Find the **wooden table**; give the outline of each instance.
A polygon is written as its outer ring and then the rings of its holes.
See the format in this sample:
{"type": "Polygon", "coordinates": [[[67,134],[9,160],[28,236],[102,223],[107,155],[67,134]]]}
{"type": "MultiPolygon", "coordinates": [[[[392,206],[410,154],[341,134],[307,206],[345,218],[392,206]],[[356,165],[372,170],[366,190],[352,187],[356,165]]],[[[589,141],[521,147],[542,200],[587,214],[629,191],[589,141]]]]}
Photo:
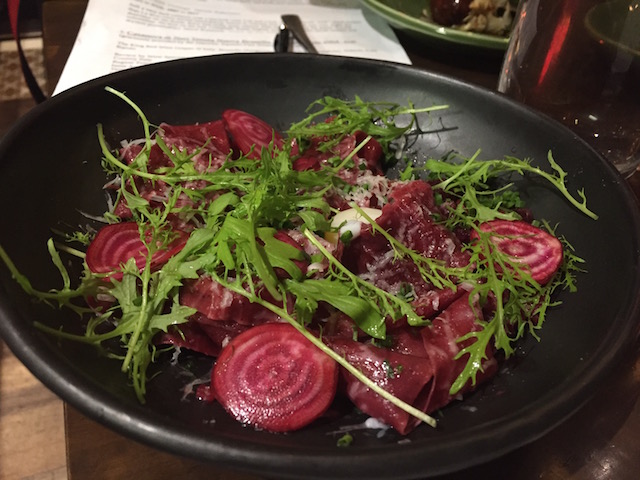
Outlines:
{"type": "MultiPolygon", "coordinates": [[[[640,352],[637,345],[602,388],[582,409],[559,428],[532,444],[485,465],[444,477],[439,480],[458,480],[491,478],[546,479],[557,480],[640,479],[640,352]]],[[[134,478],[143,479],[172,479],[176,478],[248,480],[256,477],[224,471],[214,467],[156,451],[111,432],[65,405],[64,418],[68,475],[69,480],[134,478]]],[[[70,50],[86,5],[84,0],[58,0],[45,2],[43,10],[45,53],[51,87],[55,84],[70,50]]],[[[400,38],[415,66],[450,75],[489,88],[495,88],[500,64],[500,58],[479,58],[430,50],[413,39],[401,34],[400,38]]],[[[640,173],[629,180],[636,194],[640,197],[640,173]]],[[[52,431],[59,427],[51,426],[52,431]]]]}

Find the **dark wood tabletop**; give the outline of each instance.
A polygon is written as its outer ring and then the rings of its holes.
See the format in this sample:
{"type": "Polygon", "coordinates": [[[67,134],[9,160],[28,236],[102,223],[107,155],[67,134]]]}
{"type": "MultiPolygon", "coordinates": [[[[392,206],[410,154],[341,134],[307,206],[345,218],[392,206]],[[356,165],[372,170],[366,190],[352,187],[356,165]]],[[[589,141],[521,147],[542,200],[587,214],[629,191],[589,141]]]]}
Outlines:
{"type": "MultiPolygon", "coordinates": [[[[565,480],[638,479],[640,474],[640,351],[637,344],[602,387],[586,405],[559,427],[535,442],[487,464],[440,478],[440,480],[457,480],[495,478],[565,480]]],[[[256,479],[256,477],[228,471],[152,449],[120,436],[87,418],[70,407],[65,406],[65,422],[69,480],[134,478],[141,479],[187,478],[194,479],[256,479]]],[[[419,41],[399,32],[399,37],[415,67],[442,73],[491,89],[496,87],[501,60],[500,55],[486,56],[430,49],[419,41]]],[[[82,0],[50,0],[43,3],[43,34],[45,58],[50,86],[54,86],[68,56],[79,27],[87,2],[82,0]]],[[[636,195],[640,198],[640,174],[636,173],[629,181],[636,195]]]]}

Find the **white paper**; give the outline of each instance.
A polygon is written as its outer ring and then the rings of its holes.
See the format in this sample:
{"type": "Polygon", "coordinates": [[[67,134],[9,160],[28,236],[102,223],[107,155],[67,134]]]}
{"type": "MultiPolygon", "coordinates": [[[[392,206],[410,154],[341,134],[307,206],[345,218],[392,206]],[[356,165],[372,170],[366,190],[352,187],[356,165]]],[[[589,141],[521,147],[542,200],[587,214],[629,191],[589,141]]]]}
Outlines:
{"type": "Polygon", "coordinates": [[[273,52],[275,36],[281,24],[280,14],[297,14],[301,19],[308,36],[320,54],[367,58],[410,64],[410,60],[391,29],[381,18],[363,11],[357,0],[90,0],[78,36],[54,93],[54,95],[81,83],[113,72],[146,64],[182,58],[228,53],[273,52]]]}

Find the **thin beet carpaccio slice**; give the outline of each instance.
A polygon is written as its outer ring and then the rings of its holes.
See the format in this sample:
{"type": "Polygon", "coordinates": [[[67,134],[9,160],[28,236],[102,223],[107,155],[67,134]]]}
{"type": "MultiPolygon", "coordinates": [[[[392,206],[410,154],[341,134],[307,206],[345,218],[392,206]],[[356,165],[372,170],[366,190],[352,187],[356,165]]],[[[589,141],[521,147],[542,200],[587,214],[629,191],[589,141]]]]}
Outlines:
{"type": "Polygon", "coordinates": [[[286,323],[268,323],[251,328],[234,338],[225,346],[217,360],[212,373],[212,383],[217,399],[230,414],[242,423],[273,432],[284,432],[298,430],[320,417],[332,403],[337,389],[338,369],[336,362],[315,346],[292,326],[286,323]]]}
{"type": "Polygon", "coordinates": [[[234,145],[243,154],[250,158],[259,159],[263,148],[268,148],[271,143],[278,148],[282,148],[283,143],[283,139],[280,133],[263,120],[242,110],[228,109],[223,112],[222,117],[234,145]]]}
{"type": "MultiPolygon", "coordinates": [[[[134,222],[123,222],[104,226],[99,230],[87,249],[86,256],[86,262],[89,269],[95,273],[110,273],[112,278],[119,278],[122,274],[119,270],[129,259],[133,258],[137,267],[140,269],[144,267],[148,253],[148,248],[142,240],[138,224],[134,222]]],[[[151,259],[151,268],[155,269],[162,265],[183,248],[188,236],[185,232],[175,231],[176,238],[167,245],[154,252],[151,259]]]]}
{"type": "MultiPolygon", "coordinates": [[[[534,280],[540,284],[545,284],[552,278],[561,265],[563,257],[563,251],[561,242],[551,234],[531,224],[523,221],[493,220],[482,224],[478,227],[481,231],[491,233],[490,242],[502,252],[508,255],[528,272],[534,280]]],[[[478,241],[479,237],[478,232],[472,231],[472,240],[478,241]]]]}

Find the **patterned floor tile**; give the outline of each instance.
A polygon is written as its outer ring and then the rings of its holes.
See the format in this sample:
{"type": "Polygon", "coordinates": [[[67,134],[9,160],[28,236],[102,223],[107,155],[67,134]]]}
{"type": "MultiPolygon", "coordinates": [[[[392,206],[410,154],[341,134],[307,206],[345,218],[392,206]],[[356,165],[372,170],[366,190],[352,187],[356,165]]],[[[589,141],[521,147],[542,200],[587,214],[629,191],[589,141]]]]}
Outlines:
{"type": "MultiPolygon", "coordinates": [[[[14,100],[30,98],[31,95],[24,79],[20,64],[19,56],[15,42],[12,40],[0,41],[0,101],[5,100],[14,100]]],[[[46,75],[43,58],[42,49],[42,40],[39,38],[30,38],[22,41],[22,47],[30,67],[41,89],[46,93],[46,75]]]]}

